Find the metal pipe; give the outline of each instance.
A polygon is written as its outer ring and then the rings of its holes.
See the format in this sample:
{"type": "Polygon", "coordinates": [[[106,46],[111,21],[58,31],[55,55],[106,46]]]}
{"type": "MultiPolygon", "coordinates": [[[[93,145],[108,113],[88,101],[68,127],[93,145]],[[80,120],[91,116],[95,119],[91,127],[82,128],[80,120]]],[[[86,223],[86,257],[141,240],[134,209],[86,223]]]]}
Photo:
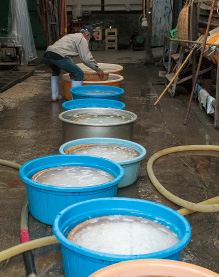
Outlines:
{"type": "MultiPolygon", "coordinates": [[[[194,44],[198,44],[203,45],[203,42],[189,40],[175,39],[169,38],[170,41],[181,42],[185,42],[194,44]]],[[[214,46],[219,47],[219,44],[211,43],[207,43],[206,41],[205,45],[214,46]]]]}

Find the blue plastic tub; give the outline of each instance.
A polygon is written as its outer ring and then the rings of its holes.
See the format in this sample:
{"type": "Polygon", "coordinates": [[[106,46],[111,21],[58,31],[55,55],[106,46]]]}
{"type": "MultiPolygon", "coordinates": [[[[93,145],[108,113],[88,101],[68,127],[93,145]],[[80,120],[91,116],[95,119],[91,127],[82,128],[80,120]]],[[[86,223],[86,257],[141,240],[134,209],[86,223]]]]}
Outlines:
{"type": "Polygon", "coordinates": [[[105,108],[112,108],[121,109],[125,109],[125,104],[119,101],[114,100],[100,99],[88,98],[86,99],[72,100],[64,102],[62,105],[62,106],[65,110],[69,110],[79,108],[100,107],[105,108]]]}
{"type": "Polygon", "coordinates": [[[124,92],[124,90],[122,88],[110,86],[94,85],[87,85],[89,86],[84,86],[74,87],[70,89],[70,92],[72,95],[73,100],[80,99],[95,98],[104,99],[108,99],[120,101],[121,97],[121,96],[124,92]],[[86,94],[87,91],[100,91],[100,94],[86,94]],[[107,91],[114,92],[111,94],[104,94],[103,91],[107,91]]]}
{"type": "Polygon", "coordinates": [[[181,250],[188,244],[191,238],[191,228],[187,220],[181,215],[175,211],[163,205],[149,201],[125,198],[103,198],[93,200],[85,201],[71,206],[62,211],[56,218],[53,227],[54,233],[61,245],[65,274],[66,277],[87,277],[98,270],[109,265],[123,261],[139,259],[162,259],[179,260],[181,250]],[[103,253],[87,249],[78,245],[67,239],[68,233],[77,225],[89,219],[97,217],[112,215],[117,215],[115,214],[124,215],[137,216],[147,218],[151,220],[156,220],[160,223],[168,227],[177,234],[179,241],[177,244],[167,249],[149,254],[141,255],[119,255],[103,253]]]}
{"type": "Polygon", "coordinates": [[[66,150],[74,146],[88,144],[110,144],[117,145],[129,148],[134,150],[138,152],[139,156],[130,160],[122,161],[117,161],[117,163],[123,167],[124,171],[124,176],[118,185],[118,188],[120,188],[128,186],[134,183],[137,179],[141,160],[146,156],[146,149],[142,146],[138,144],[131,141],[113,138],[86,138],[84,139],[79,139],[71,141],[68,142],[62,145],[59,149],[60,154],[66,154],[66,150]]]}
{"type": "Polygon", "coordinates": [[[109,160],[97,157],[74,155],[55,155],[51,156],[46,156],[32,160],[24,164],[20,169],[20,177],[26,184],[29,208],[32,216],[41,222],[52,225],[57,214],[67,207],[78,202],[96,198],[116,196],[118,186],[118,182],[122,179],[124,172],[121,166],[109,160]],[[111,174],[116,178],[111,181],[103,184],[93,186],[81,187],[61,187],[43,184],[32,180],[31,179],[34,174],[42,170],[55,167],[59,167],[61,166],[83,166],[97,168],[105,171],[111,174]]]}

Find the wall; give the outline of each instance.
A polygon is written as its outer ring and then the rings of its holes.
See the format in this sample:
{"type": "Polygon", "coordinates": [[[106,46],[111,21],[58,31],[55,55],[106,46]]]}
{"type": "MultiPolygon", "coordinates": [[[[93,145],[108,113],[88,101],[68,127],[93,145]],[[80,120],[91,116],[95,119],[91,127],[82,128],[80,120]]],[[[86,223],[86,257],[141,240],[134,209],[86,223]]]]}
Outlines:
{"type": "MultiPolygon", "coordinates": [[[[67,10],[72,13],[73,19],[77,19],[78,16],[82,16],[82,14],[87,14],[86,23],[93,24],[103,21],[105,27],[110,23],[116,27],[119,31],[119,45],[128,44],[130,38],[134,31],[138,31],[142,35],[144,32],[140,25],[142,14],[142,0],[103,0],[105,5],[101,7],[101,0],[84,0],[82,4],[82,0],[67,0],[67,10]]],[[[152,21],[153,19],[152,38],[152,46],[158,46],[163,45],[163,35],[169,32],[172,28],[172,13],[171,6],[174,0],[153,0],[153,14],[152,21]]]]}
{"type": "MultiPolygon", "coordinates": [[[[106,28],[108,24],[114,25],[119,31],[119,44],[128,46],[130,42],[130,38],[134,31],[138,31],[142,35],[144,31],[140,25],[139,20],[142,15],[142,0],[102,0],[105,4],[103,12],[101,7],[101,0],[83,0],[83,5],[81,0],[67,0],[67,9],[70,15],[68,17],[70,21],[72,17],[75,19],[83,13],[89,14],[85,17],[86,22],[93,24],[103,21],[106,28]]],[[[171,1],[172,5],[174,0],[153,0],[153,18],[152,41],[152,46],[158,46],[163,45],[163,35],[172,29],[172,13],[170,3],[171,1]]],[[[36,7],[36,0],[27,0],[28,4],[34,39],[36,44],[37,48],[46,48],[45,38],[40,29],[36,7]]],[[[0,28],[7,28],[8,8],[8,4],[9,0],[0,0],[0,28]]]]}

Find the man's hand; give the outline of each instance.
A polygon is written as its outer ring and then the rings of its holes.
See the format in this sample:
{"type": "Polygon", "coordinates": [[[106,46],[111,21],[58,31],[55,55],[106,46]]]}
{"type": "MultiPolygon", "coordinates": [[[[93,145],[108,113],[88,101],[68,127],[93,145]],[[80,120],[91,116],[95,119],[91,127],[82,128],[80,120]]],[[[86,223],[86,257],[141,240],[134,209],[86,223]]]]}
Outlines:
{"type": "Polygon", "coordinates": [[[100,67],[97,71],[98,76],[99,74],[100,80],[102,80],[104,79],[104,73],[102,69],[101,71],[100,67]]]}

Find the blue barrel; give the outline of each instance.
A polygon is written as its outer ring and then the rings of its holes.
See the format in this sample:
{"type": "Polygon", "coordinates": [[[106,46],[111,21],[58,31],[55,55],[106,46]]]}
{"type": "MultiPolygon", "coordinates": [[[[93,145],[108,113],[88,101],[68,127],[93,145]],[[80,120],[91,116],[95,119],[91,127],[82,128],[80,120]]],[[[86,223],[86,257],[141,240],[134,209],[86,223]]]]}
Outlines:
{"type": "Polygon", "coordinates": [[[57,214],[64,209],[69,206],[76,203],[90,199],[96,198],[116,196],[118,186],[118,182],[122,179],[124,172],[122,168],[118,164],[106,159],[91,156],[69,155],[55,155],[51,156],[46,156],[32,160],[26,163],[21,167],[19,172],[21,178],[26,184],[29,209],[33,217],[41,222],[52,225],[57,214]],[[62,167],[64,166],[79,166],[97,168],[106,171],[114,176],[114,180],[101,184],[92,186],[80,187],[61,187],[39,183],[31,179],[34,174],[45,169],[57,167],[62,167]]]}
{"type": "Polygon", "coordinates": [[[137,179],[141,160],[145,159],[146,153],[146,149],[142,146],[141,145],[131,141],[127,140],[112,138],[83,138],[85,139],[80,139],[74,140],[67,142],[60,147],[59,150],[60,154],[66,154],[66,150],[70,148],[78,145],[93,144],[111,144],[129,148],[138,152],[139,154],[140,155],[132,159],[123,161],[117,161],[117,163],[123,167],[124,171],[124,176],[118,185],[118,188],[120,188],[128,186],[134,183],[137,179]]]}
{"type": "Polygon", "coordinates": [[[120,101],[121,97],[121,96],[124,92],[124,90],[122,88],[110,86],[93,85],[90,85],[86,86],[72,87],[70,90],[71,95],[72,93],[72,97],[74,100],[78,99],[97,98],[102,99],[115,100],[120,101]],[[107,92],[113,92],[111,93],[105,93],[104,95],[104,91],[107,92]],[[92,94],[92,91],[96,93],[92,94]],[[99,90],[99,95],[98,93],[99,90]]]}
{"type": "Polygon", "coordinates": [[[98,270],[112,264],[123,261],[139,259],[160,259],[179,260],[181,250],[188,244],[191,238],[191,228],[187,220],[177,212],[163,205],[149,201],[117,197],[119,198],[101,198],[82,202],[71,206],[62,211],[56,218],[53,227],[54,233],[56,237],[61,244],[62,254],[64,264],[65,276],[68,277],[87,277],[98,270]],[[119,255],[103,253],[88,249],[80,246],[67,239],[68,233],[77,225],[87,220],[98,217],[112,215],[118,215],[123,215],[136,216],[158,221],[161,225],[168,226],[178,236],[179,242],[175,245],[162,251],[140,255],[119,255]]]}
{"type": "Polygon", "coordinates": [[[122,102],[114,100],[101,99],[93,98],[88,98],[86,99],[72,100],[64,102],[62,105],[62,106],[65,110],[69,110],[79,108],[84,108],[97,107],[108,108],[125,109],[125,104],[122,102]]]}

